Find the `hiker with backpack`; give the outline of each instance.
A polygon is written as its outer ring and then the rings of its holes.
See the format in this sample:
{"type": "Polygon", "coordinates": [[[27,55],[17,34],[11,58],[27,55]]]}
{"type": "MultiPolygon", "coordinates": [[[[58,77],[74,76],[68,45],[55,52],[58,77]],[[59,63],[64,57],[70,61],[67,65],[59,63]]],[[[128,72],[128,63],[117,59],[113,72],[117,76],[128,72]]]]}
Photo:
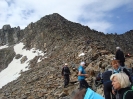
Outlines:
{"type": "Polygon", "coordinates": [[[89,86],[86,80],[84,79],[89,76],[87,75],[89,74],[86,74],[84,67],[85,69],[85,62],[81,62],[79,67],[78,70],[78,79],[80,86],[79,84],[79,88],[80,90],[84,88],[88,88],[89,86]]]}
{"type": "Polygon", "coordinates": [[[116,60],[119,60],[120,62],[120,64],[123,68],[125,66],[124,61],[125,63],[125,57],[123,52],[120,47],[116,47],[116,52],[115,56],[116,60]]]}
{"type": "Polygon", "coordinates": [[[64,79],[64,87],[65,89],[68,85],[70,80],[69,74],[70,76],[70,71],[67,63],[65,63],[62,69],[62,72],[61,72],[64,79]]]}
{"type": "Polygon", "coordinates": [[[102,84],[103,84],[103,73],[99,72],[96,77],[95,82],[95,86],[97,87],[102,84]]]}
{"type": "MultiPolygon", "coordinates": [[[[125,73],[129,78],[129,80],[132,84],[132,79],[128,70],[124,67],[120,66],[119,60],[113,60],[112,59],[111,64],[114,70],[113,69],[112,74],[121,73],[125,73]]],[[[115,96],[116,91],[112,86],[112,92],[115,96]]]]}
{"type": "Polygon", "coordinates": [[[117,99],[133,99],[133,89],[130,88],[132,87],[128,87],[132,84],[131,83],[128,76],[123,72],[119,72],[121,73],[116,73],[112,75],[111,75],[110,79],[112,82],[113,88],[117,91],[115,92],[116,98],[117,99]]]}
{"type": "Polygon", "coordinates": [[[131,83],[132,83],[132,79],[129,72],[126,68],[121,66],[119,62],[119,60],[113,60],[112,59],[111,64],[114,70],[113,69],[112,74],[119,73],[119,72],[123,72],[127,74],[131,83]]]}

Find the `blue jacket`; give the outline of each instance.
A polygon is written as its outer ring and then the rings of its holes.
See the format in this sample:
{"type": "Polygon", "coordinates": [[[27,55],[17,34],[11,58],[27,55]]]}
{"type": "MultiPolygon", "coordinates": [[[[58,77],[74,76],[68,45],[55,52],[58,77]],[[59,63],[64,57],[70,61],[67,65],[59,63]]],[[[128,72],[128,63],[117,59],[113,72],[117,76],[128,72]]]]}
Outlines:
{"type": "MultiPolygon", "coordinates": [[[[87,74],[86,73],[84,69],[83,66],[79,66],[78,71],[79,71],[83,74],[87,74]]],[[[78,76],[78,80],[81,81],[79,80],[85,79],[85,76],[78,76]]]]}

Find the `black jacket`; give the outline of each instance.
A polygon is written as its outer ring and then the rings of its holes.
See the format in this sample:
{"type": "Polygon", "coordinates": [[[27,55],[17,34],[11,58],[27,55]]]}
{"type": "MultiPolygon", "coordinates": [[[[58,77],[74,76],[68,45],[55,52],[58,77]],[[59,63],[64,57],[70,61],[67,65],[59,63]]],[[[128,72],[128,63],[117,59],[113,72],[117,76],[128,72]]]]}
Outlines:
{"type": "MultiPolygon", "coordinates": [[[[127,87],[127,88],[123,88],[118,91],[117,90],[116,97],[120,97],[118,99],[133,99],[133,91],[128,91],[128,90],[131,90],[131,88],[130,87],[127,87]],[[125,94],[125,98],[123,98],[124,97],[124,94],[126,91],[127,93],[125,94]],[[128,91],[128,92],[127,91],[128,91]]],[[[117,98],[116,99],[117,99],[117,98]]]]}
{"type": "Polygon", "coordinates": [[[62,73],[61,71],[62,76],[66,76],[70,75],[70,71],[68,66],[64,66],[62,69],[62,73]]]}
{"type": "Polygon", "coordinates": [[[124,54],[121,50],[117,50],[116,53],[115,57],[117,60],[125,62],[125,59],[124,54]]]}
{"type": "Polygon", "coordinates": [[[105,71],[103,74],[103,83],[110,82],[111,82],[110,77],[112,75],[112,71],[105,71]]]}

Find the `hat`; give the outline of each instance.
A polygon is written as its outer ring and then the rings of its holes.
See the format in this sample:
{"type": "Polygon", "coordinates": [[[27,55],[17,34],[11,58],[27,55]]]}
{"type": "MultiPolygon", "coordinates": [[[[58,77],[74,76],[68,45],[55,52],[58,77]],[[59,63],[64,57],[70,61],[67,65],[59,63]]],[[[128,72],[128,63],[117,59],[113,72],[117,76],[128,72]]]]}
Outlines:
{"type": "Polygon", "coordinates": [[[66,62],[65,65],[68,65],[66,62]]]}
{"type": "Polygon", "coordinates": [[[86,62],[81,62],[80,65],[84,65],[85,63],[86,62]]]}

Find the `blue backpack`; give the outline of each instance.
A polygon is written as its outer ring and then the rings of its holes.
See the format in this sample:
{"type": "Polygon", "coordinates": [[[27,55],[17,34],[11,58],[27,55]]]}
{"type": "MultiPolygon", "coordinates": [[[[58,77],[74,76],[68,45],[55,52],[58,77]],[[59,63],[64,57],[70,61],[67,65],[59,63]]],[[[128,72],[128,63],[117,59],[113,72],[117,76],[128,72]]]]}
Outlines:
{"type": "Polygon", "coordinates": [[[84,97],[84,99],[106,99],[104,97],[90,89],[91,88],[88,88],[84,97]]]}

